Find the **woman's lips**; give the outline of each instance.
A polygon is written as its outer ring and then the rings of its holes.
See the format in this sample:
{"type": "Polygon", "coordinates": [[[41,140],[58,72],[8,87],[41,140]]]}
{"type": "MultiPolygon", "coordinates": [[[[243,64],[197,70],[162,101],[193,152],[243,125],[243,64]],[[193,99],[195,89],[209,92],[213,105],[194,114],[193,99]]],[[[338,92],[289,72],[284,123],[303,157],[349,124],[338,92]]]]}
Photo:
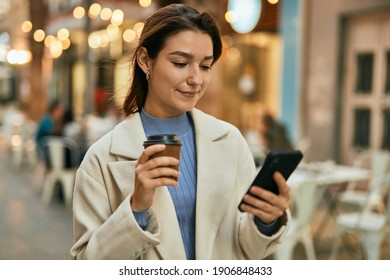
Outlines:
{"type": "Polygon", "coordinates": [[[183,95],[187,97],[193,97],[197,95],[198,91],[182,91],[178,90],[178,92],[179,92],[183,95]]]}

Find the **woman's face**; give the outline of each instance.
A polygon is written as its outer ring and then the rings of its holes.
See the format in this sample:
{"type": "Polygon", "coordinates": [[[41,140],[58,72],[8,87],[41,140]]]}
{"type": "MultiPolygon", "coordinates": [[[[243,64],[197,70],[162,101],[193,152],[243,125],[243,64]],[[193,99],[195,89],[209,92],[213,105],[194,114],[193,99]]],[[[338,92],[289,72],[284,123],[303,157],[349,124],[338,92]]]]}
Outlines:
{"type": "Polygon", "coordinates": [[[185,112],[189,111],[194,108],[198,101],[203,95],[206,89],[209,84],[210,78],[211,65],[213,61],[213,44],[210,35],[196,31],[183,31],[168,38],[165,45],[156,58],[149,63],[149,71],[150,77],[147,96],[145,103],[145,111],[152,116],[160,118],[166,118],[173,117],[185,112]]]}

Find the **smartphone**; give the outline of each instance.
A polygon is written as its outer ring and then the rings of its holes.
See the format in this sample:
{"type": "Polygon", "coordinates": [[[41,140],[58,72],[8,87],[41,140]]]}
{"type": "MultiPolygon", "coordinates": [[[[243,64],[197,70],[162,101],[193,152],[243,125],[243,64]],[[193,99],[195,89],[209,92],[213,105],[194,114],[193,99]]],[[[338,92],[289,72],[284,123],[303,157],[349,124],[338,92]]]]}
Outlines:
{"type": "MultiPolygon", "coordinates": [[[[249,188],[254,185],[261,187],[270,191],[276,194],[280,194],[278,188],[273,178],[273,174],[277,171],[281,173],[286,181],[296,168],[300,162],[303,157],[302,151],[296,150],[292,151],[273,151],[268,154],[265,159],[263,164],[254,180],[248,189],[247,193],[249,193],[249,188]]],[[[241,212],[240,206],[246,202],[241,201],[238,207],[241,212]]]]}

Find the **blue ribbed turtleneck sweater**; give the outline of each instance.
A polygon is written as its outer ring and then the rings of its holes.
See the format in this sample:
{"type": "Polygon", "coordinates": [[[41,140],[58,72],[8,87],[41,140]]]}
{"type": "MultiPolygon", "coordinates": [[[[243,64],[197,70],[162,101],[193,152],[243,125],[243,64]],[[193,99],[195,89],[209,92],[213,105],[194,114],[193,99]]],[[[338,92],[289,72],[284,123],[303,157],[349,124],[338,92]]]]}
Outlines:
{"type": "Polygon", "coordinates": [[[141,112],[141,119],[146,136],[154,134],[176,134],[182,143],[180,158],[179,170],[180,174],[177,187],[168,187],[176,212],[187,257],[187,259],[195,259],[195,225],[196,185],[197,181],[196,166],[196,151],[194,130],[192,120],[188,112],[173,118],[163,119],[155,118],[149,115],[143,110],[141,112]]]}

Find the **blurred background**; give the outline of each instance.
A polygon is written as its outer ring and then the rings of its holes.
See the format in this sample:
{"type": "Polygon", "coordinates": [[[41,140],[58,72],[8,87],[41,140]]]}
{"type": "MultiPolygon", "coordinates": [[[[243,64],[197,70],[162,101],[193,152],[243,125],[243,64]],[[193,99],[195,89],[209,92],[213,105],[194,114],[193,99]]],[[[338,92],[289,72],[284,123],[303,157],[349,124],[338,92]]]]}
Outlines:
{"type": "Polygon", "coordinates": [[[237,126],[246,138],[259,166],[269,150],[298,148],[304,152],[304,165],[300,168],[318,181],[296,178],[297,194],[308,184],[315,184],[317,202],[303,211],[296,202],[291,209],[297,213],[297,234],[291,238],[291,249],[282,249],[289,254],[274,255],[270,258],[329,259],[332,245],[341,246],[334,257],[340,259],[390,258],[387,219],[387,179],[388,171],[387,153],[390,148],[390,0],[220,0],[210,1],[198,0],[178,1],[143,0],[0,0],[0,259],[69,259],[69,250],[72,245],[71,188],[74,172],[87,147],[123,118],[119,109],[128,90],[131,69],[129,63],[131,55],[143,26],[142,22],[158,8],[173,3],[187,3],[202,11],[210,12],[219,22],[223,38],[223,55],[212,71],[213,80],[205,95],[198,105],[200,109],[237,126]],[[387,167],[375,178],[381,178],[379,203],[355,207],[350,214],[355,214],[355,222],[343,224],[344,212],[339,206],[339,196],[358,181],[358,190],[367,197],[372,197],[372,174],[379,172],[377,166],[387,167]],[[55,101],[63,106],[58,114],[60,129],[51,135],[59,138],[36,142],[45,117],[57,118],[51,106],[55,101]],[[347,174],[338,181],[330,174],[345,167],[355,168],[362,177],[347,174]],[[380,164],[374,164],[373,151],[385,154],[380,164]],[[362,153],[370,152],[369,163],[363,164],[362,153]],[[63,154],[52,152],[58,146],[67,151],[63,154]],[[380,222],[371,226],[371,222],[378,218],[380,222]],[[56,162],[66,162],[57,168],[56,162]],[[331,179],[321,177],[325,172],[331,179]],[[309,212],[304,219],[299,215],[309,212]]]}

